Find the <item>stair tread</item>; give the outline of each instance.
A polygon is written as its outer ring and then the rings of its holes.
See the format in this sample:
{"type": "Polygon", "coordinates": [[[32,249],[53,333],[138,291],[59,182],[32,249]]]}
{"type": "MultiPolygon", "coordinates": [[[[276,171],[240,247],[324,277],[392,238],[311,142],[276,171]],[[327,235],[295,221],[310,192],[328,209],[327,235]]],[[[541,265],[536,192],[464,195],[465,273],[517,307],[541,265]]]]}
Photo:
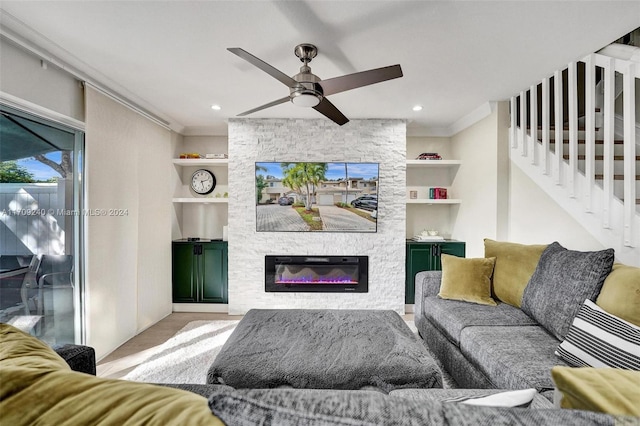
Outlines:
{"type": "MultiPolygon", "coordinates": [[[[614,180],[624,180],[624,175],[620,174],[614,174],[613,176],[614,180]]],[[[600,180],[604,178],[604,175],[602,174],[595,174],[595,179],[600,179],[600,180]]],[[[635,178],[635,180],[640,180],[640,175],[636,175],[635,178]]]]}
{"type": "MultiPolygon", "coordinates": [[[[613,141],[614,145],[622,145],[624,144],[624,140],[615,140],[613,141]]],[[[596,145],[604,145],[604,140],[598,139],[594,141],[596,145]]],[[[577,143],[580,144],[586,144],[586,140],[582,139],[578,139],[577,143]]],[[[550,139],[549,143],[551,144],[555,144],[555,139],[550,139]]],[[[570,140],[566,139],[563,139],[563,143],[568,144],[570,140]]],[[[541,143],[541,140],[538,140],[539,143],[541,143]]]]}
{"type": "MultiPolygon", "coordinates": [[[[619,155],[615,155],[613,158],[614,161],[622,161],[624,160],[624,156],[619,155]]],[[[602,155],[596,155],[595,158],[596,161],[604,161],[604,156],[602,155]]],[[[578,160],[585,160],[586,156],[581,154],[579,155],[578,156],[578,160]]],[[[570,155],[566,154],[562,156],[565,160],[569,160],[569,156],[570,155]]],[[[636,161],[640,161],[640,155],[636,157],[636,161]]]]}

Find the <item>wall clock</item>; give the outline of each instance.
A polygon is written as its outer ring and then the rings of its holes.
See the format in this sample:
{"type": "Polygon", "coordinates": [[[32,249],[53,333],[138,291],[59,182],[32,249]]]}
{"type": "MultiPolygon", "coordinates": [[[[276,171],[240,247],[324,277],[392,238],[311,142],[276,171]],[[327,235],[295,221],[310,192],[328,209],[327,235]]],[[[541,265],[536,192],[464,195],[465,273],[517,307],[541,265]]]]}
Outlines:
{"type": "Polygon", "coordinates": [[[216,179],[212,172],[208,170],[204,169],[197,169],[193,174],[191,180],[191,187],[196,194],[205,195],[211,193],[215,189],[216,183],[216,179]]]}

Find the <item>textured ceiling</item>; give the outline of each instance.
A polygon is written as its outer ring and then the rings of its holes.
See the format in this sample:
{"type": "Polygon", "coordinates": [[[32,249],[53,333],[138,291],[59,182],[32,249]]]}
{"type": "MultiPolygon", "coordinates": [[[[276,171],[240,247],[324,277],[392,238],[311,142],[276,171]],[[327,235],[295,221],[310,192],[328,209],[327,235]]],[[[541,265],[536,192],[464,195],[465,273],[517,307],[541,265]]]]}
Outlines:
{"type": "MultiPolygon", "coordinates": [[[[106,86],[146,108],[186,134],[226,134],[226,119],[242,112],[287,95],[289,90],[276,80],[225,50],[229,47],[241,47],[289,75],[296,74],[301,64],[292,52],[295,45],[306,42],[316,44],[320,52],[310,65],[317,76],[327,78],[399,63],[405,73],[403,78],[334,95],[329,98],[348,118],[395,118],[408,120],[408,134],[439,134],[489,101],[504,100],[563,66],[601,48],[640,25],[640,2],[586,1],[492,1],[470,2],[446,1],[127,1],[1,1],[2,24],[106,86]],[[420,112],[411,111],[415,104],[424,106],[420,112]],[[210,105],[219,104],[223,109],[213,112],[210,105]]],[[[321,118],[317,112],[287,103],[256,113],[250,117],[321,118]]]]}

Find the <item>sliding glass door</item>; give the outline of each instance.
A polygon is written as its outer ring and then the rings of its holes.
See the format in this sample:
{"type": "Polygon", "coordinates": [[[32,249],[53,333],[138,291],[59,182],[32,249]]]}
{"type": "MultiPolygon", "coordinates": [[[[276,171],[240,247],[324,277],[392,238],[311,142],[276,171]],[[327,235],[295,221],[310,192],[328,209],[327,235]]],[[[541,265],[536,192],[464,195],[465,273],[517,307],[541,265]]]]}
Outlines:
{"type": "Polygon", "coordinates": [[[34,335],[50,344],[79,343],[83,342],[83,235],[83,190],[82,186],[83,166],[84,132],[0,105],[0,322],[10,323],[34,335]]]}

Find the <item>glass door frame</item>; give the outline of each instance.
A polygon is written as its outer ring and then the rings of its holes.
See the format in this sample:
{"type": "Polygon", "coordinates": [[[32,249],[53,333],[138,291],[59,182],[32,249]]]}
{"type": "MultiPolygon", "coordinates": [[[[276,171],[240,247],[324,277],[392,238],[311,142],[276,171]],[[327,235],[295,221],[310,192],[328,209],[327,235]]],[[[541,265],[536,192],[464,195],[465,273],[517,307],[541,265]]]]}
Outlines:
{"type": "Polygon", "coordinates": [[[74,294],[74,335],[76,344],[86,344],[86,329],[85,322],[86,316],[85,283],[85,250],[86,244],[85,233],[85,202],[84,167],[86,163],[84,158],[85,146],[85,135],[84,128],[80,128],[52,117],[40,114],[36,111],[31,111],[13,106],[0,102],[0,110],[71,134],[74,136],[73,159],[73,213],[72,217],[74,230],[73,243],[74,272],[73,276],[75,289],[74,294]]]}

